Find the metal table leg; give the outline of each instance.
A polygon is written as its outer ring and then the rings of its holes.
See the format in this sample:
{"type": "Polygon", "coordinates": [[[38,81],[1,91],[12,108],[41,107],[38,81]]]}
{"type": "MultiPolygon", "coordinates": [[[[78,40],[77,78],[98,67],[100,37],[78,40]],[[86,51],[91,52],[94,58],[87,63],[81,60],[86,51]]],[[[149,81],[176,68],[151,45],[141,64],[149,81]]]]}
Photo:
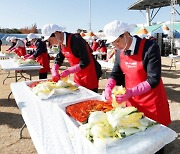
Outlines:
{"type": "Polygon", "coordinates": [[[22,139],[22,132],[23,130],[26,126],[26,124],[24,123],[20,130],[19,137],[19,139],[22,139]]]}
{"type": "Polygon", "coordinates": [[[10,75],[10,71],[8,71],[8,74],[3,81],[3,85],[5,81],[7,78],[11,78],[9,77],[10,75]]]}
{"type": "Polygon", "coordinates": [[[12,93],[11,91],[8,96],[8,102],[10,99],[10,95],[11,97],[12,93]]]}
{"type": "Polygon", "coordinates": [[[172,58],[171,60],[171,64],[170,69],[170,71],[172,67],[174,67],[176,71],[176,59],[172,58]]]}

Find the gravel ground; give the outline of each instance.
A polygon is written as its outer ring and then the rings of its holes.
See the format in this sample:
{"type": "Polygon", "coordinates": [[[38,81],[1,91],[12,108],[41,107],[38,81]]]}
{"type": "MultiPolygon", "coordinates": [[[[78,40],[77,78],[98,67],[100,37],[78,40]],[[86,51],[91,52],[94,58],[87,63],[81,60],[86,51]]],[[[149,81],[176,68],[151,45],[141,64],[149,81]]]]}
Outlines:
{"type": "MultiPolygon", "coordinates": [[[[16,103],[12,95],[10,100],[7,99],[10,92],[11,92],[10,87],[10,83],[14,82],[14,78],[8,79],[7,79],[3,85],[3,81],[7,74],[8,73],[1,70],[0,71],[0,107],[0,153],[9,154],[36,154],[37,152],[33,144],[30,136],[26,127],[23,132],[23,138],[19,140],[19,132],[24,122],[20,112],[16,105],[16,103]]],[[[162,76],[163,80],[166,90],[169,101],[169,102],[171,113],[172,122],[169,127],[178,133],[178,137],[172,142],[165,147],[165,154],[179,154],[180,152],[180,64],[177,64],[177,68],[172,68],[170,71],[169,67],[172,60],[166,57],[162,57],[162,76]]],[[[105,86],[106,81],[106,77],[104,74],[100,82],[99,92],[102,92],[105,86]]],[[[35,75],[32,79],[34,80],[39,78],[35,75]]],[[[8,47],[4,47],[3,46],[2,51],[6,49],[8,47]]],[[[50,75],[48,75],[49,77],[50,79],[50,75]]],[[[108,74],[107,72],[106,75],[108,74]]]]}

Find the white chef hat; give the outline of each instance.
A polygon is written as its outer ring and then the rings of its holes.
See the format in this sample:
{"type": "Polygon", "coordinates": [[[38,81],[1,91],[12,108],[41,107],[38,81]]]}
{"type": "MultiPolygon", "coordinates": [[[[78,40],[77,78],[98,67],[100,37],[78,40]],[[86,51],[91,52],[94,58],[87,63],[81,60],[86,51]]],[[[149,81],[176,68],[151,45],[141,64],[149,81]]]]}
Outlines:
{"type": "Polygon", "coordinates": [[[60,32],[64,31],[64,27],[59,26],[55,24],[47,24],[43,26],[42,31],[42,35],[44,36],[44,40],[47,40],[51,35],[57,31],[62,31],[60,32]]]}
{"type": "Polygon", "coordinates": [[[28,41],[30,41],[37,38],[39,37],[33,33],[29,33],[27,36],[28,41]]]}
{"type": "Polygon", "coordinates": [[[129,33],[133,30],[134,26],[135,25],[130,25],[121,21],[116,20],[112,22],[111,22],[106,25],[105,24],[104,31],[104,32],[106,36],[107,42],[105,43],[110,43],[116,40],[118,37],[126,32],[130,32],[129,33]]]}
{"type": "Polygon", "coordinates": [[[10,38],[12,37],[8,36],[6,39],[7,42],[10,42],[10,38]]]}
{"type": "Polygon", "coordinates": [[[10,41],[13,41],[17,39],[15,36],[11,36],[13,37],[10,37],[10,41]]]}

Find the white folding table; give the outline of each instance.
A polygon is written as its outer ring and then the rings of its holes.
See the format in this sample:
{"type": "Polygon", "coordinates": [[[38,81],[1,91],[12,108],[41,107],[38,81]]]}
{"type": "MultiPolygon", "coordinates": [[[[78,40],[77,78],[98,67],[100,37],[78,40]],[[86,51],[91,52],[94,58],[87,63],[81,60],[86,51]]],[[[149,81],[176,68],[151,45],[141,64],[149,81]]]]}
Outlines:
{"type": "Polygon", "coordinates": [[[171,58],[170,70],[173,66],[175,69],[176,71],[176,65],[178,62],[178,60],[180,64],[180,55],[175,55],[171,54],[170,53],[169,58],[171,58]]]}
{"type": "MultiPolygon", "coordinates": [[[[19,66],[15,63],[14,63],[12,59],[7,59],[3,60],[0,60],[0,64],[2,69],[3,70],[8,72],[8,74],[4,80],[3,81],[3,85],[5,81],[8,78],[12,78],[10,75],[10,71],[15,71],[15,76],[12,76],[15,77],[15,81],[16,83],[19,79],[18,78],[18,73],[20,73],[20,75],[21,79],[22,77],[26,79],[23,75],[22,72],[23,71],[27,71],[29,72],[37,70],[37,71],[42,68],[42,66],[38,64],[39,65],[29,65],[19,66]]],[[[31,81],[31,74],[30,72],[30,78],[29,78],[31,81]]]]}
{"type": "Polygon", "coordinates": [[[55,100],[51,99],[47,100],[40,100],[31,90],[26,84],[26,82],[11,83],[11,89],[17,104],[21,112],[23,118],[26,124],[33,142],[38,153],[41,154],[79,154],[113,154],[133,154],[138,154],[143,153],[150,154],[154,153],[163,147],[167,144],[173,141],[177,136],[175,132],[169,128],[162,125],[156,125],[148,129],[143,132],[140,132],[121,140],[119,140],[113,144],[107,146],[101,145],[97,147],[88,141],[80,132],[69,116],[65,112],[61,107],[63,103],[66,103],[77,100],[81,100],[84,98],[94,98],[101,97],[88,92],[86,88],[82,89],[78,95],[64,95],[63,98],[59,96],[55,100]]]}
{"type": "Polygon", "coordinates": [[[1,60],[6,59],[7,59],[11,58],[15,56],[15,54],[11,53],[13,54],[6,54],[0,51],[0,58],[1,60]]]}
{"type": "Polygon", "coordinates": [[[101,68],[104,68],[112,70],[114,64],[109,62],[106,62],[102,60],[98,60],[99,64],[103,67],[101,68]]]}

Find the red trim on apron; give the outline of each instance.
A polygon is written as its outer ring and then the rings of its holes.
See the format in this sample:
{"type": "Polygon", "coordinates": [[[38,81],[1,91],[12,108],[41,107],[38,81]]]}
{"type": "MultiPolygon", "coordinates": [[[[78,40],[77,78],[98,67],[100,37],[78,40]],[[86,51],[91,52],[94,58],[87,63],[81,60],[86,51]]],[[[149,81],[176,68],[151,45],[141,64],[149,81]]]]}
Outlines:
{"type": "MultiPolygon", "coordinates": [[[[169,107],[167,99],[166,94],[162,80],[163,79],[160,79],[160,83],[156,87],[152,89],[148,92],[144,94],[130,98],[127,102],[128,105],[131,105],[137,107],[140,112],[144,112],[145,116],[146,116],[162,124],[167,125],[171,123],[170,116],[169,107]]],[[[124,52],[121,52],[120,57],[120,66],[125,75],[125,84],[126,88],[131,88],[136,86],[147,79],[147,74],[145,70],[144,69],[142,59],[143,54],[144,46],[146,39],[142,39],[140,43],[140,46],[137,55],[129,55],[131,56],[124,55],[124,52]]]]}

